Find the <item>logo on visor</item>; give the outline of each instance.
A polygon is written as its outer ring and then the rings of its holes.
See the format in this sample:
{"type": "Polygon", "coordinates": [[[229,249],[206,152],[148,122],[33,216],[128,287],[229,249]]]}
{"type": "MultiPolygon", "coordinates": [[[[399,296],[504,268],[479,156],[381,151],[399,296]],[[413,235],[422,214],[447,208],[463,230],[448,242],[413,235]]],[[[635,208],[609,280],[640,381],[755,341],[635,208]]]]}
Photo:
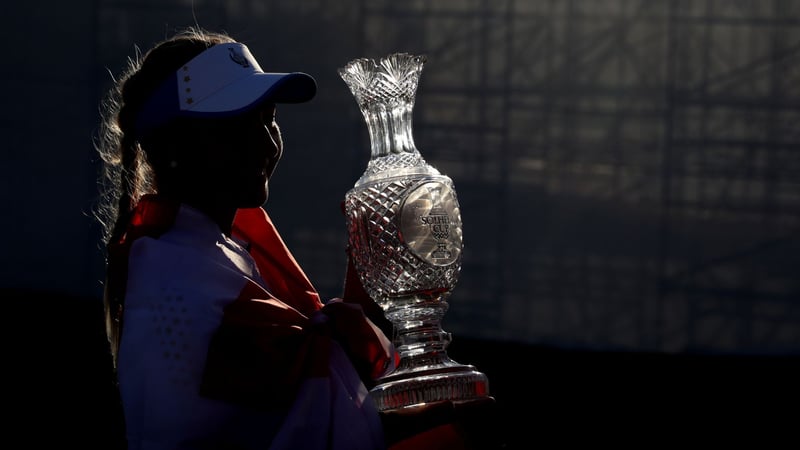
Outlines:
{"type": "Polygon", "coordinates": [[[245,68],[251,67],[248,61],[243,54],[237,49],[229,47],[229,55],[231,60],[245,68]]]}

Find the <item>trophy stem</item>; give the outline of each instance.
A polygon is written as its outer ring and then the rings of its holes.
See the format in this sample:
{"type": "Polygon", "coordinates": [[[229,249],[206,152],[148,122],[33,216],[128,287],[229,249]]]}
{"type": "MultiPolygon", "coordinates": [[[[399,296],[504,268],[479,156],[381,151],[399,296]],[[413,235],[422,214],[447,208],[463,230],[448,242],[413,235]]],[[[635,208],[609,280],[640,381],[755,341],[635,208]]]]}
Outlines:
{"type": "Polygon", "coordinates": [[[425,300],[410,296],[410,300],[402,301],[392,301],[384,315],[392,322],[395,332],[394,341],[401,358],[400,363],[395,373],[406,370],[442,363],[446,357],[445,350],[451,340],[451,333],[444,332],[441,326],[441,321],[449,305],[439,297],[429,300],[425,300]]]}

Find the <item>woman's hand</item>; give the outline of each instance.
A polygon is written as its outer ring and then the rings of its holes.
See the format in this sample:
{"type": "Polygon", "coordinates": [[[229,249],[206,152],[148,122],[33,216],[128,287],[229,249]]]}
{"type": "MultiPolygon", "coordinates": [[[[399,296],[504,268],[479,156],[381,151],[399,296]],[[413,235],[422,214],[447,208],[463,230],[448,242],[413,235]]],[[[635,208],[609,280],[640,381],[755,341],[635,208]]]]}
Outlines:
{"type": "Polygon", "coordinates": [[[393,324],[386,318],[383,310],[369,295],[364,288],[361,282],[348,246],[347,253],[347,266],[343,291],[342,298],[346,303],[355,303],[361,305],[365,315],[376,325],[382,330],[385,335],[391,339],[393,335],[393,324]]]}

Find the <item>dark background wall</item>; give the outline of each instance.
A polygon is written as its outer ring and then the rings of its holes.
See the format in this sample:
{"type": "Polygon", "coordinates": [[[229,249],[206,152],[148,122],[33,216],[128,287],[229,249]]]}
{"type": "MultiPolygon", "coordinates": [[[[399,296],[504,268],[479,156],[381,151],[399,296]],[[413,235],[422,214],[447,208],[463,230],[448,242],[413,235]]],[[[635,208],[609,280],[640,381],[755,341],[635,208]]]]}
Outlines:
{"type": "Polygon", "coordinates": [[[464,266],[444,326],[455,335],[450,353],[486,372],[504,412],[523,404],[523,413],[506,416],[510,443],[534,428],[541,433],[567,423],[640,424],[648,416],[662,428],[685,429],[674,417],[756,417],[755,411],[771,411],[795,398],[796,357],[800,354],[800,135],[800,3],[789,0],[749,1],[568,0],[316,1],[95,0],[74,2],[41,1],[5,4],[0,125],[4,249],[0,281],[14,356],[19,356],[22,407],[37,424],[60,417],[68,434],[79,441],[114,423],[103,397],[107,364],[99,316],[103,263],[98,226],[91,217],[98,166],[93,147],[102,96],[133,55],[184,26],[195,24],[229,33],[247,44],[267,71],[303,70],[317,77],[320,92],[311,104],[285,106],[278,111],[287,151],[273,181],[267,206],[297,257],[325,298],[338,295],[344,270],[344,224],[338,204],[365,167],[370,148],[362,118],[336,69],[355,57],[379,57],[398,50],[427,55],[414,113],[415,142],[427,160],[455,180],[465,226],[464,266]],[[608,405],[626,405],[628,414],[608,416],[608,405]],[[78,405],[89,403],[91,414],[75,415],[78,405]],[[759,408],[744,407],[744,400],[758,401],[759,408]]]}

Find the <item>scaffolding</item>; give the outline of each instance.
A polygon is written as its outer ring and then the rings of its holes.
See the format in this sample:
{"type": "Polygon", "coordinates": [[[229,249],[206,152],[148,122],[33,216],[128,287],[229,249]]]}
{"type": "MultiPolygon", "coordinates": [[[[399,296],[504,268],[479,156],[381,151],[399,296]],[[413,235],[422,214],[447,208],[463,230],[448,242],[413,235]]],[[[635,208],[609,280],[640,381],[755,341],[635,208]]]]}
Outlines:
{"type": "MultiPolygon", "coordinates": [[[[322,184],[332,170],[354,182],[366,155],[364,122],[331,64],[352,57],[378,57],[398,50],[427,55],[414,112],[414,140],[425,158],[455,181],[464,223],[464,265],[443,325],[456,335],[598,349],[774,353],[800,352],[800,241],[800,136],[800,5],[788,0],[751,1],[699,0],[454,0],[430,1],[352,0],[338,2],[277,0],[195,3],[202,17],[216,17],[218,28],[246,31],[257,38],[264,20],[310,45],[311,72],[331,75],[317,105],[320,115],[306,117],[354,148],[352,155],[304,169],[322,184]]],[[[129,51],[130,35],[143,26],[162,30],[171,13],[185,18],[185,2],[97,1],[99,62],[129,51]]],[[[332,292],[340,288],[340,275],[329,270],[341,256],[341,223],[319,224],[306,215],[286,232],[300,261],[321,289],[332,292]]],[[[343,190],[335,184],[319,192],[319,204],[338,204],[343,190]]]]}
{"type": "Polygon", "coordinates": [[[372,56],[400,49],[429,55],[418,97],[414,127],[421,152],[456,181],[465,225],[465,263],[448,318],[457,330],[559,345],[623,349],[776,352],[800,350],[800,320],[797,231],[800,220],[800,179],[798,153],[798,70],[800,63],[800,8],[789,1],[514,1],[465,0],[441,2],[361,1],[362,53],[372,56]]]}

